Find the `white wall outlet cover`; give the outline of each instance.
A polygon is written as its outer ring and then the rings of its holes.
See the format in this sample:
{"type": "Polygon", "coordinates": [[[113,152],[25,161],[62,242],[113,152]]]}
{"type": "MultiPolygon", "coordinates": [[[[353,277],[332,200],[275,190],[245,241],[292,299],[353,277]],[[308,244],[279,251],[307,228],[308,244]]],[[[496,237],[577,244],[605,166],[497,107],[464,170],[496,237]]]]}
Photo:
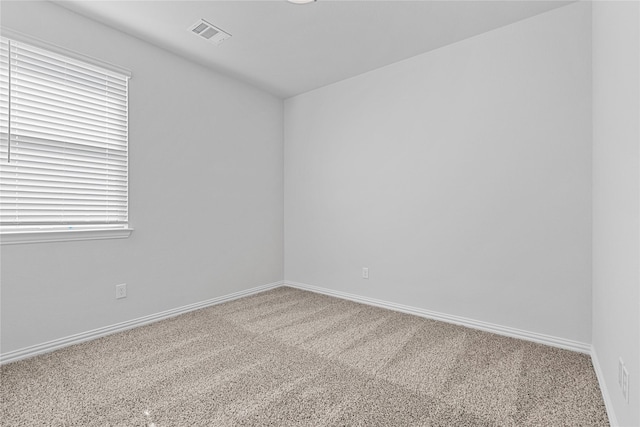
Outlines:
{"type": "Polygon", "coordinates": [[[619,357],[618,374],[618,383],[621,388],[622,388],[623,384],[623,375],[624,363],[622,359],[620,358],[619,357]]]}
{"type": "Polygon", "coordinates": [[[370,278],[369,277],[369,269],[367,268],[363,268],[362,271],[362,277],[366,279],[370,278]]]}
{"type": "Polygon", "coordinates": [[[622,378],[622,387],[623,397],[628,404],[629,400],[629,376],[626,367],[623,367],[622,378]]]}
{"type": "Polygon", "coordinates": [[[126,298],[127,294],[126,289],[126,284],[118,284],[120,285],[116,285],[116,299],[126,298]]]}

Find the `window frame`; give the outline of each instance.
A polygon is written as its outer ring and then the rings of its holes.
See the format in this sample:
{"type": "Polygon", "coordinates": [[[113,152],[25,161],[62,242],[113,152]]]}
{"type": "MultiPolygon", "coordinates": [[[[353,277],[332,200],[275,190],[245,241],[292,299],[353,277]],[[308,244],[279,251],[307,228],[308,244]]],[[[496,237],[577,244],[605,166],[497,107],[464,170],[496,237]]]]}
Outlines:
{"type": "MultiPolygon", "coordinates": [[[[0,230],[0,245],[6,245],[28,243],[46,243],[51,242],[114,239],[128,238],[133,231],[129,210],[129,137],[127,134],[127,143],[126,147],[127,157],[127,167],[126,171],[127,181],[127,222],[120,226],[105,224],[81,225],[50,225],[17,227],[13,229],[0,230]]],[[[0,31],[0,35],[5,38],[30,45],[60,55],[117,73],[127,77],[131,81],[132,73],[128,70],[121,67],[56,45],[21,33],[4,27],[0,31]]],[[[128,121],[129,102],[127,99],[127,123],[128,121]]]]}

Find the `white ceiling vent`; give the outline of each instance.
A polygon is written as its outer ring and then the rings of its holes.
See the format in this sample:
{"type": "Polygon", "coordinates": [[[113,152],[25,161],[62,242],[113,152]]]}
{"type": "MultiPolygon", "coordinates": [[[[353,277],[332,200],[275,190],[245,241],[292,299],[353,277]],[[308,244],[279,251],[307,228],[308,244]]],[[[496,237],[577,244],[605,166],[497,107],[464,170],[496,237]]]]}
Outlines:
{"type": "Polygon", "coordinates": [[[225,40],[232,36],[221,29],[211,24],[203,19],[200,19],[199,21],[192,25],[189,29],[192,33],[216,45],[220,44],[225,40]]]}

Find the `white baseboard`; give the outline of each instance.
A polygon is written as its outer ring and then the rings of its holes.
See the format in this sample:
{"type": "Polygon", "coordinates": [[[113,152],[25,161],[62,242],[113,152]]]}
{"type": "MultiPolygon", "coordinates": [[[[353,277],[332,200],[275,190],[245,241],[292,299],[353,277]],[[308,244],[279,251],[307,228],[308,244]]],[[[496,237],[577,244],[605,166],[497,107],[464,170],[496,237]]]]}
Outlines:
{"type": "Polygon", "coordinates": [[[566,339],[505,326],[462,317],[394,303],[328,289],[307,284],[289,281],[285,280],[285,286],[297,288],[349,300],[356,302],[379,307],[432,319],[464,326],[514,338],[530,341],[555,347],[587,354],[591,354],[591,345],[589,344],[566,339]]]}
{"type": "Polygon", "coordinates": [[[0,354],[0,364],[3,364],[35,356],[39,354],[50,352],[61,348],[133,328],[151,323],[172,317],[195,310],[222,303],[261,292],[279,287],[283,285],[283,281],[278,281],[230,294],[172,309],[131,320],[92,330],[43,343],[0,354]]]}
{"type": "Polygon", "coordinates": [[[597,354],[596,350],[592,347],[591,352],[592,364],[594,368],[598,381],[600,387],[609,421],[611,427],[618,427],[619,425],[613,409],[613,404],[605,381],[604,374],[601,368],[597,354]]]}
{"type": "MultiPolygon", "coordinates": [[[[231,294],[172,309],[142,317],[39,344],[0,354],[0,364],[8,363],[104,336],[172,317],[195,310],[240,298],[282,286],[288,286],[379,307],[464,326],[489,332],[588,354],[592,353],[590,344],[583,343],[566,339],[476,320],[399,304],[301,283],[289,281],[278,281],[231,294]]],[[[594,367],[598,365],[594,358],[594,367]]]]}

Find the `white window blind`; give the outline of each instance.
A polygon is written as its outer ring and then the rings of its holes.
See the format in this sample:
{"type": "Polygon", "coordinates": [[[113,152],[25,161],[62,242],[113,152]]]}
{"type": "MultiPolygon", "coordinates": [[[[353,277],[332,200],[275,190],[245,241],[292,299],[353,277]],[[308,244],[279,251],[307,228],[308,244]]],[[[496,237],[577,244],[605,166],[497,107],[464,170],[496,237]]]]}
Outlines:
{"type": "Polygon", "coordinates": [[[5,38],[0,38],[0,229],[4,232],[45,229],[122,228],[127,226],[128,218],[128,76],[33,46],[5,38]]]}

